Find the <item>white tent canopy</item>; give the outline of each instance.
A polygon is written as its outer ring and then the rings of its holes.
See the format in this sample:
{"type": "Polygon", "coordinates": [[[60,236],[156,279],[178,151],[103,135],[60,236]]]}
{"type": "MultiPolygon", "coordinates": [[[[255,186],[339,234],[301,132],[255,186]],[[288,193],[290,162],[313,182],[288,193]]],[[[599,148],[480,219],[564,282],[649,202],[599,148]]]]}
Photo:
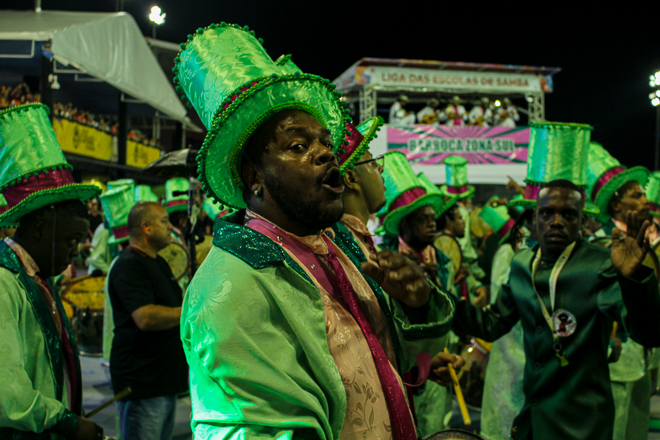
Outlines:
{"type": "Polygon", "coordinates": [[[3,10],[0,14],[0,40],[13,40],[52,41],[51,51],[58,62],[65,65],[70,65],[83,72],[106,82],[127,94],[153,107],[164,114],[189,125],[186,110],[156,59],[132,16],[124,12],[116,13],[67,12],[61,11],[13,11],[3,10]]]}

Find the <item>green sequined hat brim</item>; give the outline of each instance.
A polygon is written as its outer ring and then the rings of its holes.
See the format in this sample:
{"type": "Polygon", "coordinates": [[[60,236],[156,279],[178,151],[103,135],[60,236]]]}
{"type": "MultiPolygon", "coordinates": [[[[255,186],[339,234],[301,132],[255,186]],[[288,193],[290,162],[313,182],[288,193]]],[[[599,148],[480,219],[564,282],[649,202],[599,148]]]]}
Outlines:
{"type": "Polygon", "coordinates": [[[370,143],[377,137],[377,133],[381,128],[385,121],[380,116],[369,119],[359,126],[358,129],[367,124],[371,124],[364,133],[360,132],[364,137],[361,143],[345,162],[341,165],[340,170],[343,172],[349,169],[353,169],[355,164],[368,148],[370,143]]]}
{"type": "Polygon", "coordinates": [[[180,211],[187,211],[188,209],[188,205],[187,203],[185,204],[179,204],[171,206],[166,206],[165,208],[167,213],[170,214],[180,211]]]}
{"type": "Polygon", "coordinates": [[[468,198],[473,196],[475,192],[475,187],[471,185],[467,185],[468,189],[464,192],[457,194],[449,192],[446,184],[445,184],[440,187],[440,191],[444,197],[451,197],[449,198],[458,197],[458,199],[461,199],[468,198]]]}
{"type": "Polygon", "coordinates": [[[125,237],[120,239],[116,239],[115,237],[111,232],[110,237],[108,240],[108,245],[117,245],[129,241],[130,237],[125,237]]]}
{"type": "Polygon", "coordinates": [[[650,173],[645,167],[638,166],[627,169],[611,178],[598,192],[595,199],[593,202],[600,211],[600,213],[596,218],[599,222],[604,223],[608,221],[611,217],[607,212],[608,205],[614,193],[627,183],[633,181],[637,181],[643,187],[645,186],[648,180],[650,173]]]}
{"type": "Polygon", "coordinates": [[[239,91],[237,99],[225,101],[221,104],[197,158],[199,178],[207,195],[219,203],[234,208],[241,209],[246,207],[243,197],[244,186],[239,169],[242,150],[252,134],[269,118],[280,112],[288,110],[300,110],[308,113],[314,117],[331,132],[335,152],[343,145],[348,117],[348,110],[334,86],[327,80],[314,75],[304,74],[293,74],[266,78],[253,85],[243,92],[239,91]]]}
{"type": "Polygon", "coordinates": [[[401,221],[406,217],[418,209],[428,205],[435,207],[439,198],[442,202],[442,196],[438,194],[427,194],[420,197],[410,204],[400,207],[389,213],[388,213],[383,222],[383,226],[387,234],[394,236],[399,236],[399,226],[401,221]]]}
{"type": "Polygon", "coordinates": [[[86,201],[99,195],[101,191],[97,186],[84,184],[70,184],[55,188],[49,188],[37,191],[24,199],[12,208],[0,215],[0,224],[19,224],[20,218],[36,210],[52,204],[70,200],[77,200],[86,201]]]}

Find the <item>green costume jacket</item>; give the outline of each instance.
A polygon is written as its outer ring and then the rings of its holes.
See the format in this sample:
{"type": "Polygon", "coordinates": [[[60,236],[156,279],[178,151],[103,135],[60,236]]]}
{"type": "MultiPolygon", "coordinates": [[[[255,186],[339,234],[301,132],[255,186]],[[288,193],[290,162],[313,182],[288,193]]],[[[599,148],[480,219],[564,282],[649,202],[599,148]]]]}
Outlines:
{"type": "MultiPolygon", "coordinates": [[[[614,407],[609,378],[607,351],[613,320],[620,322],[633,339],[646,346],[660,346],[660,328],[657,324],[657,317],[660,313],[660,298],[657,281],[650,269],[641,266],[636,279],[621,277],[611,264],[610,251],[579,240],[558,278],[555,310],[562,309],[572,313],[577,324],[574,334],[560,338],[570,365],[561,367],[553,349],[553,338],[549,327],[544,318],[532,285],[531,268],[538,246],[517,252],[512,262],[509,280],[503,286],[497,302],[489,308],[480,309],[463,301],[457,303],[453,328],[492,342],[508,332],[519,320],[522,324],[526,359],[524,385],[525,405],[513,424],[518,427],[517,440],[540,439],[581,439],[606,440],[612,438],[614,407]]],[[[552,314],[548,287],[550,273],[555,261],[542,261],[536,275],[536,286],[548,309],[552,314]]]]}
{"type": "MultiPolygon", "coordinates": [[[[185,296],[181,320],[181,335],[190,369],[190,385],[193,411],[192,428],[196,439],[260,439],[314,439],[335,440],[339,438],[346,408],[346,391],[328,346],[322,297],[310,279],[282,248],[260,233],[235,223],[243,219],[241,213],[216,220],[214,246],[196,274],[185,296]]],[[[366,277],[389,321],[400,371],[406,371],[412,367],[415,354],[423,351],[436,352],[438,339],[450,329],[454,306],[450,298],[439,291],[432,294],[427,324],[411,325],[400,304],[383,293],[371,279],[366,277]]],[[[337,224],[335,241],[359,269],[359,248],[344,225],[337,224]]]]}
{"type": "MultiPolygon", "coordinates": [[[[25,440],[51,440],[75,427],[79,416],[67,409],[67,399],[64,378],[65,361],[62,345],[49,308],[36,284],[28,274],[18,257],[4,241],[0,241],[0,428],[0,439],[25,440]]],[[[57,291],[51,283],[51,288],[60,312],[64,318],[65,326],[75,353],[77,353],[72,332],[57,291]]],[[[80,378],[80,368],[76,354],[76,371],[80,378]]]]}

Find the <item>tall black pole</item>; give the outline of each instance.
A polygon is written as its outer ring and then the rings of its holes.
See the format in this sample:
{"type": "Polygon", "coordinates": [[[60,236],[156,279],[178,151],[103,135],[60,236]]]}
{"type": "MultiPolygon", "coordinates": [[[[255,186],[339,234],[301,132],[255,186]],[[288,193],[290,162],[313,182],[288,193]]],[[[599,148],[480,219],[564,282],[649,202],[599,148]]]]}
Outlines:
{"type": "Polygon", "coordinates": [[[54,101],[54,93],[49,79],[53,73],[54,67],[54,63],[53,59],[42,56],[42,65],[40,82],[41,102],[49,108],[51,121],[53,117],[54,101]]]}
{"type": "MultiPolygon", "coordinates": [[[[126,165],[127,144],[128,124],[128,103],[122,99],[123,94],[119,93],[119,105],[117,142],[118,150],[118,164],[122,165],[126,165]]],[[[123,177],[123,171],[119,170],[119,178],[123,177]]]]}

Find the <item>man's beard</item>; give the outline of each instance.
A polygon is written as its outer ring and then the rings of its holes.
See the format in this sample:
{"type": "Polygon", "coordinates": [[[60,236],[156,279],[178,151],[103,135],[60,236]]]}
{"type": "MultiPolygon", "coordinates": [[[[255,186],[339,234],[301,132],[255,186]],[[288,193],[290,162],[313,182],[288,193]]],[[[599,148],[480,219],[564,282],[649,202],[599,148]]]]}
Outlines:
{"type": "Polygon", "coordinates": [[[343,204],[341,210],[322,210],[319,202],[305,202],[300,199],[300,190],[293,188],[285,188],[274,176],[267,174],[265,177],[265,183],[268,187],[273,200],[280,206],[285,214],[289,219],[298,223],[309,229],[324,229],[330,227],[340,220],[343,214],[343,204]]]}

